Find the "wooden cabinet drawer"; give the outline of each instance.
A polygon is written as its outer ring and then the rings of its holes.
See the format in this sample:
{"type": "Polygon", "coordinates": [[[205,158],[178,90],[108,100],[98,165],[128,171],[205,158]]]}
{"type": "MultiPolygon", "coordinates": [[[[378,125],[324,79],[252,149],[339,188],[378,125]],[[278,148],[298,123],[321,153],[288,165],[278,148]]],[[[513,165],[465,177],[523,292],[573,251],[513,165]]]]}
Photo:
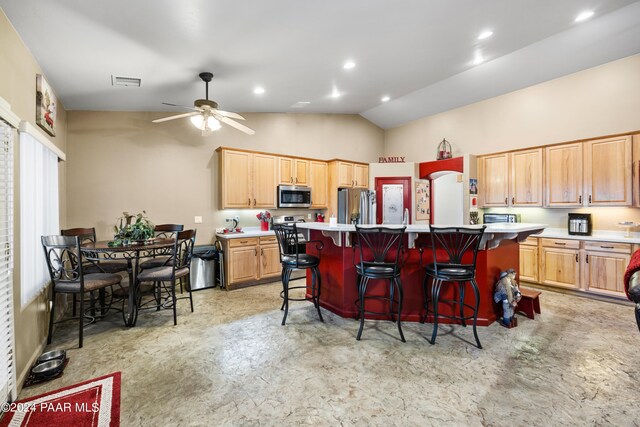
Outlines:
{"type": "Polygon", "coordinates": [[[621,243],[604,242],[598,241],[585,241],[584,245],[584,249],[590,251],[608,252],[612,252],[630,254],[632,249],[631,244],[621,243]]]}
{"type": "Polygon", "coordinates": [[[570,249],[580,249],[580,241],[578,240],[560,239],[556,239],[542,238],[541,241],[543,247],[550,247],[570,249]]]}
{"type": "Polygon", "coordinates": [[[276,236],[263,236],[265,237],[260,237],[260,244],[263,245],[270,245],[277,244],[277,240],[276,236]]]}
{"type": "Polygon", "coordinates": [[[258,244],[258,238],[233,238],[229,240],[229,247],[254,246],[258,244]]]}
{"type": "Polygon", "coordinates": [[[536,237],[528,237],[522,242],[520,242],[520,245],[533,246],[538,246],[538,238],[536,237]]]}

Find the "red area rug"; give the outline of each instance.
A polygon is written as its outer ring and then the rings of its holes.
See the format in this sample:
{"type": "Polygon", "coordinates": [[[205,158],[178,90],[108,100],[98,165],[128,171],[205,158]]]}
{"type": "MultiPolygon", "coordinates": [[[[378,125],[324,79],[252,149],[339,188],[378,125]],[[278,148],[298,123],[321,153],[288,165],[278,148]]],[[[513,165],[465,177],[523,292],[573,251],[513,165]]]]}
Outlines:
{"type": "Polygon", "coordinates": [[[28,426],[33,427],[45,426],[50,427],[66,426],[82,427],[86,426],[105,427],[120,426],[120,398],[121,372],[111,374],[67,387],[44,394],[21,400],[8,404],[9,408],[0,421],[0,427],[28,426]]]}

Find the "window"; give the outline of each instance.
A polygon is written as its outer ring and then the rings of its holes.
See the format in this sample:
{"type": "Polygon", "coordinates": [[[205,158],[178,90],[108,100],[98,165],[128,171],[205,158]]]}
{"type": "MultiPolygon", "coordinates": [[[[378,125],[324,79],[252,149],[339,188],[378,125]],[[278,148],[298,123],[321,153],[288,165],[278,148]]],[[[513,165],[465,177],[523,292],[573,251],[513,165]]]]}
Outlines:
{"type": "Polygon", "coordinates": [[[21,307],[23,308],[32,302],[46,286],[50,279],[41,244],[41,235],[59,235],[58,169],[58,155],[38,140],[29,132],[20,131],[20,255],[21,307]]]}
{"type": "Polygon", "coordinates": [[[0,402],[4,403],[16,397],[14,357],[13,292],[12,272],[13,268],[13,138],[14,129],[0,119],[0,402]]]}

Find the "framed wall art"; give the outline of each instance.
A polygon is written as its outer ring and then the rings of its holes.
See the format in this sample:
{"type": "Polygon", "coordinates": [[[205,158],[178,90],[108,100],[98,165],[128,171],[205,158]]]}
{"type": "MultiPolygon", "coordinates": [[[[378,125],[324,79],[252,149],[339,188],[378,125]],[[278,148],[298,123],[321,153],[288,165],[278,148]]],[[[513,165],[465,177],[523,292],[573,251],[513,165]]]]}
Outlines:
{"type": "Polygon", "coordinates": [[[39,126],[51,136],[55,136],[55,126],[56,118],[57,100],[51,88],[43,75],[37,73],[36,78],[36,124],[39,126]]]}

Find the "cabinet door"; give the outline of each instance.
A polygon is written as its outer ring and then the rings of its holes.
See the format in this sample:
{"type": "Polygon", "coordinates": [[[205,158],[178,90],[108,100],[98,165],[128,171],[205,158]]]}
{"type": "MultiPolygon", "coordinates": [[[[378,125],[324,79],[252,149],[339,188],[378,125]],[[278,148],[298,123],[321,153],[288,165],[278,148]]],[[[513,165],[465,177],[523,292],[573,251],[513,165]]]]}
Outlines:
{"type": "Polygon", "coordinates": [[[277,244],[275,245],[260,245],[260,278],[280,276],[282,269],[280,261],[279,250],[277,244]]]}
{"type": "Polygon", "coordinates": [[[271,155],[255,154],[253,156],[253,193],[252,206],[258,208],[276,208],[276,157],[271,155]]]}
{"type": "Polygon", "coordinates": [[[522,245],[521,243],[519,251],[519,280],[536,283],[538,282],[538,247],[534,246],[522,245]]]}
{"type": "Polygon", "coordinates": [[[532,150],[520,151],[511,154],[511,187],[510,189],[512,206],[542,206],[542,149],[536,149],[532,150]]]}
{"type": "Polygon", "coordinates": [[[508,154],[500,154],[498,155],[486,156],[482,158],[483,166],[483,174],[480,184],[482,191],[482,202],[484,207],[501,207],[508,206],[508,154]]]}
{"type": "Polygon", "coordinates": [[[312,190],[312,204],[311,208],[326,208],[327,206],[328,171],[328,166],[326,162],[310,161],[310,186],[312,190]]]}
{"type": "Polygon", "coordinates": [[[292,185],[294,182],[294,159],[290,158],[279,158],[278,164],[279,162],[278,184],[287,184],[292,185]]]}
{"type": "Polygon", "coordinates": [[[299,185],[305,186],[309,185],[309,161],[301,159],[294,159],[295,167],[295,173],[293,178],[294,184],[299,185]]]}
{"type": "Polygon", "coordinates": [[[583,173],[582,168],[582,155],[583,147],[582,143],[574,143],[548,147],[545,150],[545,158],[546,206],[551,207],[578,207],[583,205],[582,192],[583,173]]]}
{"type": "Polygon", "coordinates": [[[541,250],[542,261],[540,271],[541,279],[541,283],[563,287],[572,288],[579,288],[579,250],[573,249],[562,249],[543,246],[541,250]]]}
{"type": "Polygon", "coordinates": [[[585,272],[584,278],[587,289],[593,291],[600,291],[624,293],[624,274],[627,266],[630,260],[630,255],[602,252],[586,251],[584,264],[585,272]]]}
{"type": "Polygon", "coordinates": [[[368,165],[354,164],[354,186],[360,188],[369,188],[368,165]]]}
{"type": "Polygon", "coordinates": [[[253,201],[251,191],[251,162],[252,154],[243,152],[237,152],[224,150],[221,154],[222,158],[221,175],[221,202],[222,208],[246,208],[251,207],[253,201]]]}
{"type": "Polygon", "coordinates": [[[228,264],[229,262],[228,280],[229,284],[257,280],[259,271],[258,266],[258,246],[256,245],[250,246],[234,247],[229,249],[228,258],[229,256],[228,264]]]}
{"type": "Polygon", "coordinates": [[[630,206],[632,202],[632,194],[631,167],[632,163],[631,150],[632,143],[631,136],[590,141],[585,143],[585,195],[589,206],[630,206]]]}
{"type": "Polygon", "coordinates": [[[354,184],[353,167],[352,163],[343,162],[339,161],[337,164],[338,177],[337,178],[338,187],[352,187],[354,184]]]}

